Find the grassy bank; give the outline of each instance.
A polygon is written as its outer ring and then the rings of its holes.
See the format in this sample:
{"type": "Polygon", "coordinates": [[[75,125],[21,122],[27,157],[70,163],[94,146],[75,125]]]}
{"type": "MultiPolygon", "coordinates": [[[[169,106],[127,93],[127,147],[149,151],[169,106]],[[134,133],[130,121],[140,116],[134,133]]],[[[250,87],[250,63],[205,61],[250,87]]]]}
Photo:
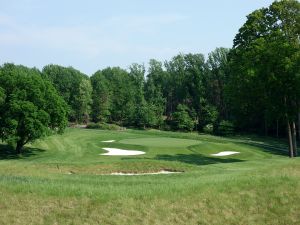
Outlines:
{"type": "Polygon", "coordinates": [[[0,224],[196,224],[300,224],[300,193],[300,160],[286,158],[286,144],[277,141],[248,138],[222,138],[204,135],[153,131],[106,131],[79,129],[68,129],[65,134],[49,137],[27,147],[26,152],[20,157],[15,156],[5,145],[0,145],[0,224]],[[103,156],[98,154],[104,153],[103,147],[130,149],[145,151],[146,155],[132,156],[103,156]],[[163,169],[182,171],[185,173],[165,175],[124,176],[110,176],[111,172],[155,172],[163,169]],[[221,151],[237,151],[241,154],[219,157],[210,156],[221,151]],[[113,143],[102,143],[106,140],[117,140],[113,143]]]}

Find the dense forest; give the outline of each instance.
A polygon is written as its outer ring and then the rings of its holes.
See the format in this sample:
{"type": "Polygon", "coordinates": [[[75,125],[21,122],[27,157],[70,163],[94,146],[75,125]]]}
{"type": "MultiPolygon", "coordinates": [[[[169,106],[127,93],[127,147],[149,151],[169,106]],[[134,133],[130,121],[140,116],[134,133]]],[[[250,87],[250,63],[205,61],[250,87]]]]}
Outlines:
{"type": "Polygon", "coordinates": [[[233,42],[233,48],[217,48],[206,56],[202,54],[178,54],[171,59],[163,62],[152,59],[148,65],[133,64],[128,68],[110,67],[97,71],[90,77],[74,68],[57,65],[46,65],[42,71],[12,64],[4,64],[0,69],[0,135],[3,141],[16,144],[19,153],[23,145],[52,132],[61,132],[67,123],[66,117],[70,123],[87,124],[91,127],[103,124],[115,124],[123,127],[152,128],[167,130],[196,131],[220,135],[245,132],[288,138],[290,145],[290,157],[296,156],[297,152],[296,136],[300,137],[300,3],[295,0],[275,1],[270,7],[257,10],[248,15],[246,23],[241,27],[233,42]]]}

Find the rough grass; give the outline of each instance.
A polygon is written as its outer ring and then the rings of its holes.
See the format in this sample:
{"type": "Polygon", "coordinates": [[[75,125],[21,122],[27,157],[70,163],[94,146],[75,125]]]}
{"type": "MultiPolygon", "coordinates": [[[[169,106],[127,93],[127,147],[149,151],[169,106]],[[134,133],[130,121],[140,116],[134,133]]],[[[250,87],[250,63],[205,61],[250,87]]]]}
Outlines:
{"type": "Polygon", "coordinates": [[[68,129],[64,135],[52,136],[27,147],[26,152],[19,158],[4,144],[0,146],[0,224],[195,224],[300,224],[300,163],[299,159],[290,159],[286,157],[286,145],[277,141],[243,137],[237,138],[222,138],[203,135],[153,131],[106,131],[75,129],[68,129]],[[113,147],[146,151],[146,155],[136,156],[102,156],[98,154],[105,152],[101,147],[113,147]],[[154,172],[163,169],[186,171],[181,174],[133,176],[109,176],[110,172],[154,172]],[[240,154],[223,157],[213,157],[209,155],[220,151],[240,151],[240,154]],[[104,143],[100,141],[115,139],[117,143],[104,143]]]}

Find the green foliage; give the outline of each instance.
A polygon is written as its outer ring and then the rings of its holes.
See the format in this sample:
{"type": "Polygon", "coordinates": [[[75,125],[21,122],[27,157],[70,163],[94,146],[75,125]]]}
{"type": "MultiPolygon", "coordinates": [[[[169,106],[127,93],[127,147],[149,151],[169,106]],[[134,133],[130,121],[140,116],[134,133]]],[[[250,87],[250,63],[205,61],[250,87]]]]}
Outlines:
{"type": "Polygon", "coordinates": [[[109,81],[111,89],[111,105],[110,109],[111,115],[111,121],[114,121],[119,124],[131,124],[136,121],[133,120],[135,110],[134,99],[134,93],[132,80],[129,75],[128,72],[120,68],[108,68],[103,71],[105,76],[109,81]]]}
{"type": "Polygon", "coordinates": [[[109,83],[108,79],[106,79],[104,75],[101,71],[97,71],[91,78],[92,90],[92,118],[94,122],[107,122],[109,119],[111,114],[110,112],[111,96],[111,92],[109,87],[109,83]]]}
{"type": "Polygon", "coordinates": [[[269,126],[276,123],[276,121],[295,120],[299,110],[300,86],[299,66],[300,56],[300,46],[299,39],[300,31],[299,27],[300,17],[300,2],[293,0],[283,0],[281,1],[275,1],[270,7],[257,10],[249,15],[245,24],[240,29],[234,40],[234,47],[230,54],[230,75],[227,90],[228,103],[230,103],[231,110],[240,129],[246,129],[267,130],[269,126]]]}
{"type": "Polygon", "coordinates": [[[43,76],[51,81],[54,86],[58,92],[64,99],[68,105],[70,111],[69,116],[69,120],[73,122],[77,122],[79,123],[86,122],[89,118],[91,99],[91,95],[92,89],[87,76],[79,71],[71,67],[64,67],[57,65],[48,65],[43,68],[43,76]]]}
{"type": "Polygon", "coordinates": [[[202,113],[201,98],[206,98],[204,89],[205,71],[205,57],[201,54],[187,54],[185,55],[181,54],[173,57],[171,61],[165,63],[166,70],[168,74],[166,84],[164,85],[165,91],[165,96],[167,100],[167,116],[174,112],[178,104],[184,104],[191,109],[195,110],[196,114],[194,119],[203,117],[202,113]]]}
{"type": "Polygon", "coordinates": [[[0,88],[0,107],[3,103],[4,105],[5,100],[6,95],[5,97],[5,91],[1,86],[0,88]]]}
{"type": "Polygon", "coordinates": [[[152,59],[149,64],[149,71],[145,85],[145,99],[147,102],[150,108],[150,113],[153,112],[155,118],[152,119],[152,125],[148,125],[156,127],[160,128],[164,123],[163,118],[163,116],[166,110],[166,98],[163,94],[165,86],[166,80],[166,73],[163,69],[162,67],[162,63],[152,59]]]}
{"type": "Polygon", "coordinates": [[[88,123],[86,128],[89,129],[93,129],[108,130],[122,130],[126,129],[122,127],[115,124],[111,124],[105,123],[101,122],[103,123],[88,123]]]}
{"type": "Polygon", "coordinates": [[[224,90],[226,85],[228,81],[229,68],[228,57],[229,49],[223,48],[218,48],[208,54],[208,59],[206,63],[207,68],[206,69],[206,78],[205,85],[206,91],[207,101],[210,105],[215,106],[218,111],[218,120],[220,120],[228,117],[228,107],[226,103],[225,95],[224,90]]]}
{"type": "Polygon", "coordinates": [[[219,112],[215,106],[209,105],[208,106],[207,104],[203,106],[203,112],[204,118],[202,119],[202,123],[207,124],[211,124],[215,125],[219,117],[219,112]]]}
{"type": "Polygon", "coordinates": [[[36,69],[30,69],[23,66],[18,66],[11,64],[4,64],[0,69],[0,93],[2,97],[0,107],[0,135],[3,140],[16,145],[17,152],[19,153],[25,144],[47,135],[52,131],[61,133],[67,125],[66,116],[67,116],[66,105],[62,98],[57,93],[53,86],[48,81],[43,79],[40,72],[36,69]]]}
{"type": "Polygon", "coordinates": [[[134,111],[131,112],[132,117],[132,121],[130,123],[138,127],[145,127],[150,125],[153,119],[152,117],[151,119],[151,111],[146,102],[144,96],[145,74],[145,69],[144,65],[134,64],[132,64],[129,69],[129,75],[132,81],[132,87],[131,85],[133,95],[134,97],[133,99],[134,111]]]}
{"type": "Polygon", "coordinates": [[[157,116],[155,112],[156,106],[144,103],[144,104],[140,106],[137,110],[136,115],[136,123],[138,127],[146,128],[147,127],[156,127],[159,123],[157,116]]]}
{"type": "Polygon", "coordinates": [[[91,112],[91,108],[92,100],[91,96],[92,94],[92,88],[91,83],[89,79],[82,79],[82,80],[79,86],[78,94],[75,99],[76,110],[75,111],[75,117],[76,117],[78,122],[83,122],[87,123],[89,120],[89,116],[91,112]]]}
{"type": "Polygon", "coordinates": [[[222,120],[218,126],[217,132],[215,132],[219,135],[231,135],[235,132],[234,131],[235,128],[233,123],[229,121],[223,120],[223,122],[222,120]]]}
{"type": "Polygon", "coordinates": [[[209,134],[213,134],[214,130],[214,125],[212,124],[206,124],[203,129],[203,132],[209,134]]]}
{"type": "Polygon", "coordinates": [[[189,114],[189,110],[187,106],[185,105],[179,104],[177,107],[177,111],[172,114],[173,120],[173,122],[172,120],[175,129],[179,130],[188,131],[192,131],[195,125],[195,123],[189,114]]]}

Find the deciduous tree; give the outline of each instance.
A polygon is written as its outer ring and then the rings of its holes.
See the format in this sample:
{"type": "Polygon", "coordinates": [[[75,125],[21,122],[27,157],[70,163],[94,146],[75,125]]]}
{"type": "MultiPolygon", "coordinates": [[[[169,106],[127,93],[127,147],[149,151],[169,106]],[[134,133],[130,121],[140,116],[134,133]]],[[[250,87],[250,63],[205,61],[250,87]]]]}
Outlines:
{"type": "Polygon", "coordinates": [[[16,146],[17,153],[21,153],[23,146],[28,143],[54,132],[62,133],[67,123],[67,106],[64,100],[60,97],[55,89],[49,81],[43,79],[40,72],[36,69],[30,69],[23,66],[18,66],[11,64],[5,64],[0,69],[0,116],[0,136],[3,140],[16,146]]]}
{"type": "Polygon", "coordinates": [[[299,109],[298,101],[300,97],[299,90],[299,67],[300,47],[299,42],[300,28],[300,2],[293,0],[283,0],[281,1],[275,1],[270,7],[257,10],[249,15],[246,22],[241,28],[235,38],[233,49],[230,54],[231,58],[231,76],[229,88],[229,95],[236,118],[240,118],[239,121],[247,121],[247,124],[253,124],[257,126],[261,123],[267,135],[269,126],[277,120],[285,120],[288,132],[290,148],[290,156],[293,157],[296,152],[294,141],[295,141],[294,122],[296,120],[299,109]]]}

